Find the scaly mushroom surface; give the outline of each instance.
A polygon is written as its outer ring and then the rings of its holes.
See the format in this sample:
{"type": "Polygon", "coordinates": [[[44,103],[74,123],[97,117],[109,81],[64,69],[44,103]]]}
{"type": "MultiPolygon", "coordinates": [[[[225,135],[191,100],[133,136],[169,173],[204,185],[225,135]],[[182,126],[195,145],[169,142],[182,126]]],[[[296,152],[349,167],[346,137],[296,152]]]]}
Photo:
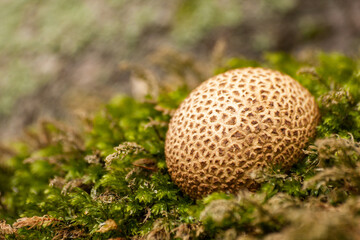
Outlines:
{"type": "Polygon", "coordinates": [[[229,71],[211,78],[204,82],[191,93],[183,102],[172,117],[166,137],[165,150],[167,166],[172,179],[184,192],[193,198],[199,198],[216,191],[221,191],[234,193],[242,188],[253,189],[256,185],[254,181],[250,176],[254,170],[270,165],[280,165],[286,169],[301,159],[303,155],[302,150],[314,135],[320,117],[318,107],[313,96],[302,86],[289,76],[273,70],[261,68],[243,68],[229,71]]]}

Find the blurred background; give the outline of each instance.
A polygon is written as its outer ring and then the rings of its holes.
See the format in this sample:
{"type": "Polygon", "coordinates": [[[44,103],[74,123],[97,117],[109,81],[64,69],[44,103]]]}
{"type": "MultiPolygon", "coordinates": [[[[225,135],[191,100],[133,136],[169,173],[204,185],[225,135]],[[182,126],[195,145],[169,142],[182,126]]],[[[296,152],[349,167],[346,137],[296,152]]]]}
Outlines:
{"type": "Polygon", "coordinates": [[[75,115],[94,111],[103,103],[116,94],[123,94],[140,97],[139,87],[131,81],[131,74],[118,66],[124,61],[146,66],[148,60],[148,56],[162,49],[171,49],[185,55],[191,55],[206,65],[210,53],[219,42],[226,44],[225,56],[240,56],[259,60],[265,51],[283,51],[298,55],[320,50],[330,52],[335,51],[354,56],[360,54],[360,0],[354,0],[195,0],[84,0],[0,0],[0,141],[14,138],[22,134],[22,129],[43,118],[72,122],[75,115]]]}

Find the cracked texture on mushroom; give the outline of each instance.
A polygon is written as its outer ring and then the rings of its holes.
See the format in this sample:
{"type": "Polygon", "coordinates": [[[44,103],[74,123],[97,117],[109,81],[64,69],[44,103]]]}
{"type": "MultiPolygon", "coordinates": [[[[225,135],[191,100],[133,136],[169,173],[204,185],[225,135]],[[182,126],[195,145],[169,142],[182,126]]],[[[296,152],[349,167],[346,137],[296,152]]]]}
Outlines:
{"type": "Polygon", "coordinates": [[[244,68],[232,70],[216,76],[204,82],[187,97],[172,117],[167,135],[165,147],[166,160],[169,172],[173,180],[185,193],[194,198],[198,198],[216,191],[221,191],[234,193],[243,188],[253,189],[256,183],[250,177],[251,171],[270,165],[280,165],[287,168],[297,162],[303,155],[302,150],[315,134],[315,129],[319,119],[319,111],[314,98],[307,90],[291,77],[274,70],[259,68],[244,68]]]}

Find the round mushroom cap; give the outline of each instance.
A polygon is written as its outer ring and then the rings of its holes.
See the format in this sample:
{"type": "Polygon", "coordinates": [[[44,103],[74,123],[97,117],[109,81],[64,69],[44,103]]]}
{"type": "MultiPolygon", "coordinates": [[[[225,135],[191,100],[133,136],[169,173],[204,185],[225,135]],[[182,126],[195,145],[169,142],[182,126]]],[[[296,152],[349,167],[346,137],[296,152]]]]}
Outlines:
{"type": "Polygon", "coordinates": [[[306,146],[310,138],[314,137],[320,116],[316,101],[310,92],[289,76],[273,70],[261,68],[243,68],[229,71],[211,78],[204,82],[187,97],[176,111],[170,122],[166,138],[165,151],[167,167],[173,181],[187,194],[193,198],[199,198],[216,191],[235,193],[242,188],[252,189],[256,188],[256,182],[250,176],[252,172],[268,166],[279,165],[287,169],[302,158],[303,154],[302,149],[306,146]]]}

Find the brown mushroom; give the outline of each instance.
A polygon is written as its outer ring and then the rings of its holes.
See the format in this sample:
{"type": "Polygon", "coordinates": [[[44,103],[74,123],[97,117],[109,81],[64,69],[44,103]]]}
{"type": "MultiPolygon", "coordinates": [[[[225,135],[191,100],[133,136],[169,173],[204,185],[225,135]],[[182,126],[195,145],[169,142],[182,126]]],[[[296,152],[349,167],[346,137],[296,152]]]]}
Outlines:
{"type": "Polygon", "coordinates": [[[244,68],[229,71],[211,78],[204,82],[189,95],[180,106],[172,117],[166,139],[165,150],[167,166],[172,179],[185,193],[194,198],[199,198],[216,191],[222,191],[234,193],[243,188],[251,189],[256,185],[250,175],[252,171],[271,165],[280,165],[286,169],[302,158],[302,150],[314,135],[319,119],[319,110],[314,98],[308,91],[296,81],[290,77],[277,71],[260,68],[244,68]]]}

